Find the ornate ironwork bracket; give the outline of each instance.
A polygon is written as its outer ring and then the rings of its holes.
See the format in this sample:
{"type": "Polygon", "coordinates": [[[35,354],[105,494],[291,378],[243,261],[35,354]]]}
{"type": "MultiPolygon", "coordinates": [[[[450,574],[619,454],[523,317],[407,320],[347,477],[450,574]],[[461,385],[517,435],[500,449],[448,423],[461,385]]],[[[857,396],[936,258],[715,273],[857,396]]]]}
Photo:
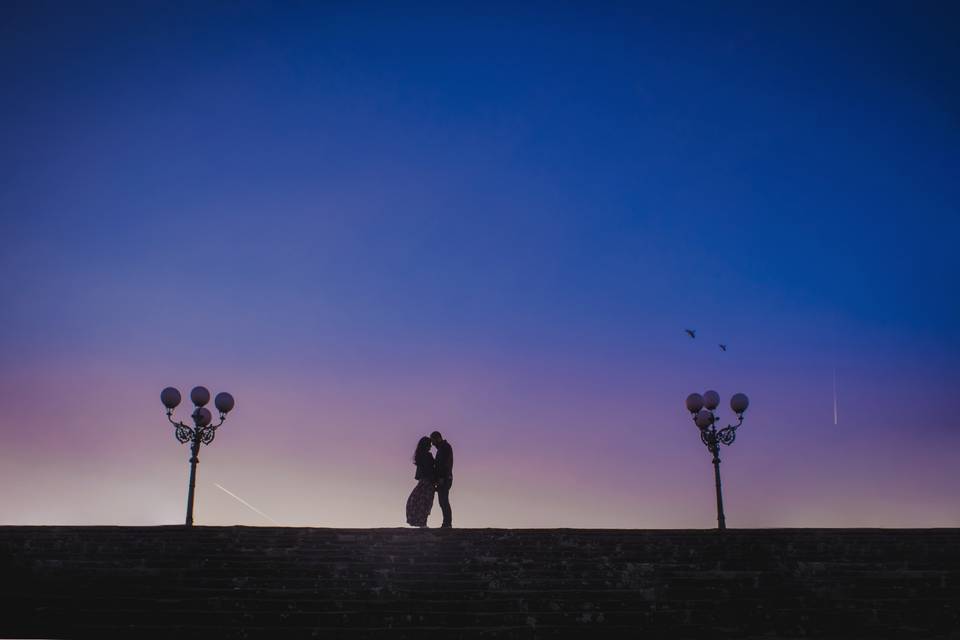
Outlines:
{"type": "Polygon", "coordinates": [[[715,426],[715,423],[707,427],[700,428],[700,436],[703,443],[711,452],[721,444],[728,446],[733,443],[736,437],[736,430],[743,424],[743,416],[741,413],[737,424],[728,426],[718,430],[715,426]]]}
{"type": "Polygon", "coordinates": [[[172,418],[172,411],[167,411],[168,420],[175,428],[174,436],[181,443],[185,444],[191,442],[197,437],[203,445],[208,445],[214,440],[216,429],[224,423],[225,416],[221,414],[218,424],[201,427],[197,426],[191,427],[181,421],[174,421],[172,418]]]}

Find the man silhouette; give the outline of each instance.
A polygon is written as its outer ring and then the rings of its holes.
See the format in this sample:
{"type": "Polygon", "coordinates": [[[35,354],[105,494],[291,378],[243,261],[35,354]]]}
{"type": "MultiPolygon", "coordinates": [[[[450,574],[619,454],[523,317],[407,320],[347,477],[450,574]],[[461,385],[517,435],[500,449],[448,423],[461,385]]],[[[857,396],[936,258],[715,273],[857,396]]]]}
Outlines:
{"type": "Polygon", "coordinates": [[[429,437],[436,448],[437,489],[438,501],[442,511],[443,517],[441,528],[452,528],[452,512],[449,500],[449,494],[453,479],[452,473],[453,465],[453,451],[451,446],[438,431],[434,431],[429,437]]]}

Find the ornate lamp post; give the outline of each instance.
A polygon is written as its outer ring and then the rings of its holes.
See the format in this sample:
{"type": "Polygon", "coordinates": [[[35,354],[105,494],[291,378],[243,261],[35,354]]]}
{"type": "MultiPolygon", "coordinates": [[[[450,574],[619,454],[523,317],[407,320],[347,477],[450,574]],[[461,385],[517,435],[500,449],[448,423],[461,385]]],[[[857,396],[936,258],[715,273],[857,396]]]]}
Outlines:
{"type": "Polygon", "coordinates": [[[723,507],[719,466],[721,461],[719,456],[720,444],[731,445],[735,439],[737,428],[743,424],[743,415],[749,404],[749,399],[745,394],[739,393],[733,395],[730,400],[730,406],[732,410],[738,417],[738,423],[717,430],[718,417],[714,412],[720,402],[720,396],[716,391],[710,390],[701,395],[697,393],[690,394],[686,400],[686,407],[700,431],[701,440],[713,456],[717,505],[718,529],[724,531],[726,527],[723,507]]]}
{"type": "Polygon", "coordinates": [[[174,421],[172,417],[173,411],[181,402],[181,395],[178,389],[169,386],[161,391],[161,401],[165,407],[168,420],[175,428],[175,438],[182,443],[191,442],[190,472],[185,525],[189,527],[193,525],[193,509],[195,489],[196,466],[199,461],[198,455],[201,444],[208,445],[214,440],[216,429],[224,423],[227,413],[233,409],[235,402],[231,394],[224,392],[217,394],[214,404],[219,413],[219,422],[212,425],[212,414],[205,406],[210,401],[210,392],[203,385],[192,388],[190,397],[196,408],[191,415],[195,426],[191,427],[180,421],[174,421]]]}

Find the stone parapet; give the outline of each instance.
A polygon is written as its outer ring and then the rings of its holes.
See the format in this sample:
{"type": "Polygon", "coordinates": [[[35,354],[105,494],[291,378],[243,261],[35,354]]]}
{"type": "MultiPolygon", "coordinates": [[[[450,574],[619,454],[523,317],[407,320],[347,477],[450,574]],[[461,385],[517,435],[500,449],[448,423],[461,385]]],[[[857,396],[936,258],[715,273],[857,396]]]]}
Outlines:
{"type": "Polygon", "coordinates": [[[785,529],[712,531],[692,530],[457,529],[449,530],[210,527],[7,527],[0,527],[0,569],[5,613],[0,619],[0,637],[261,638],[304,637],[331,638],[753,638],[862,637],[960,638],[960,529],[785,529]]]}

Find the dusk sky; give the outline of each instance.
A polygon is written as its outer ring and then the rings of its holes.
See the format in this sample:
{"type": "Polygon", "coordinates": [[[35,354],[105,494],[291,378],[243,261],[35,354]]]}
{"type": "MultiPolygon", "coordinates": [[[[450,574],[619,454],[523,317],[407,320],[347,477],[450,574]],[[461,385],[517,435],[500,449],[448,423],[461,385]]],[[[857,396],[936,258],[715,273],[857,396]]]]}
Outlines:
{"type": "Polygon", "coordinates": [[[190,453],[175,441],[158,396],[164,386],[231,391],[238,405],[199,460],[196,524],[271,524],[216,488],[217,482],[286,526],[404,526],[405,498],[415,484],[411,457],[417,438],[439,428],[455,448],[454,524],[459,527],[573,527],[708,528],[716,525],[712,465],[683,404],[688,392],[718,389],[726,425],[729,395],[745,391],[752,401],[735,443],[721,452],[728,527],[959,526],[960,390],[960,12],[956,3],[486,3],[469,4],[184,2],[28,2],[3,2],[0,14],[0,524],[182,524],[190,453]]]}

